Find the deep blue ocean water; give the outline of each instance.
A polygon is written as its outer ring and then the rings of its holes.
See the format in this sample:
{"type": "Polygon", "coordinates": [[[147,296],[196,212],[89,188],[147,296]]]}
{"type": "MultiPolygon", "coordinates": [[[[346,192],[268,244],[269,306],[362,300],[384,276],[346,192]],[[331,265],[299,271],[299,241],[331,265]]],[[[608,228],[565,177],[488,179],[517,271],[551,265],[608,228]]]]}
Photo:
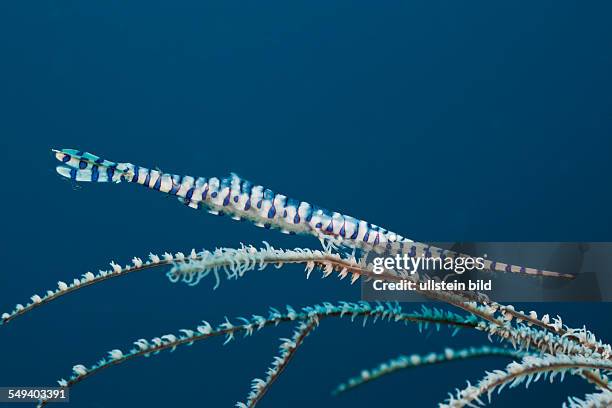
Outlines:
{"type": "MultiPolygon", "coordinates": [[[[55,174],[50,147],[86,149],[107,158],[198,176],[223,176],[233,171],[285,194],[363,218],[421,241],[612,241],[612,102],[610,2],[385,2],[237,2],[7,1],[0,3],[0,143],[2,159],[0,310],[4,311],[63,280],[154,252],[176,251],[268,241],[277,247],[318,246],[315,239],[286,236],[192,210],[171,199],[132,185],[85,185],[78,189],[55,174]]],[[[212,291],[208,281],[194,288],[170,284],[160,270],[125,277],[69,295],[0,329],[0,385],[51,385],[78,363],[91,364],[113,347],[127,349],[132,341],[191,327],[203,319],[216,323],[233,316],[265,313],[267,306],[302,306],[322,301],[358,300],[360,287],[335,280],[305,279],[299,267],[253,274],[212,291]]],[[[451,339],[449,331],[420,335],[415,328],[381,323],[363,328],[347,321],[325,321],[306,343],[260,406],[312,407],[429,406],[444,399],[448,392],[507,362],[501,359],[460,362],[403,372],[333,399],[329,392],[339,381],[398,353],[424,352],[487,343],[484,335],[463,331],[451,339]]],[[[261,376],[291,327],[284,326],[223,346],[217,339],[110,369],[73,388],[71,407],[229,406],[246,396],[251,378],[261,376]]],[[[540,384],[495,396],[495,406],[559,406],[568,394],[582,395],[591,389],[571,377],[561,385],[540,384]]],[[[522,307],[561,316],[572,326],[586,325],[607,341],[612,338],[609,304],[541,304],[522,307]]]]}

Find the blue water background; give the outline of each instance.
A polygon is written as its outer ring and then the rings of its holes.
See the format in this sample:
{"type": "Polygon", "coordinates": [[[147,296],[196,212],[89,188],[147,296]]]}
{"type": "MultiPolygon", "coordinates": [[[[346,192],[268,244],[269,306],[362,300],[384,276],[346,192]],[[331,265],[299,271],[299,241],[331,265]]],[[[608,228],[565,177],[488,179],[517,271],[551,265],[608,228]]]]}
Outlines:
{"type": "MultiPolygon", "coordinates": [[[[107,267],[110,260],[125,264],[134,256],[267,241],[281,247],[318,246],[315,239],[286,236],[189,209],[174,200],[132,185],[87,185],[77,189],[56,175],[50,147],[86,149],[108,158],[199,176],[224,176],[231,170],[282,193],[363,218],[418,240],[459,241],[612,241],[612,102],[611,3],[562,1],[468,2],[442,1],[386,2],[181,2],[82,1],[0,2],[0,142],[2,161],[0,309],[6,310],[62,280],[107,267]]],[[[213,292],[209,281],[195,288],[169,284],[162,271],[150,271],[101,284],[56,301],[0,329],[0,385],[51,385],[78,363],[91,364],[113,347],[126,350],[132,341],[195,326],[201,318],[217,323],[228,317],[265,313],[267,306],[306,305],[322,301],[358,300],[359,287],[335,280],[305,279],[299,267],[250,274],[213,292]]],[[[336,398],[328,393],[337,382],[394,355],[487,343],[485,335],[463,331],[452,339],[448,331],[419,335],[416,328],[384,323],[366,327],[344,321],[324,321],[261,403],[273,407],[310,407],[433,406],[455,388],[480,378],[484,370],[505,366],[504,359],[470,361],[406,371],[336,398]]],[[[282,326],[225,346],[217,339],[113,368],[73,388],[71,407],[106,407],[229,406],[246,395],[251,377],[260,377],[292,327],[282,326]]],[[[566,396],[591,390],[580,381],[569,377],[562,385],[538,384],[495,397],[496,406],[559,406],[566,396]]],[[[609,304],[536,304],[539,312],[559,314],[573,327],[585,324],[609,342],[612,335],[609,304]]]]}

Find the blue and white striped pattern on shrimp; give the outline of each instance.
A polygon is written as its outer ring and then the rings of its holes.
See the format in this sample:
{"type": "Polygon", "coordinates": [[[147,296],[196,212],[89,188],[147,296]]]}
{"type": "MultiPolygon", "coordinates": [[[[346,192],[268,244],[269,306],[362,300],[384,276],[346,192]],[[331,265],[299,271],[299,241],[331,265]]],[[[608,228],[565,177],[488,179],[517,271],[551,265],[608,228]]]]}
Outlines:
{"type": "MultiPolygon", "coordinates": [[[[176,196],[183,203],[194,209],[203,208],[213,214],[226,214],[236,220],[245,219],[260,227],[278,229],[285,233],[309,234],[320,239],[324,246],[335,246],[391,254],[406,254],[410,256],[430,256],[434,253],[444,259],[467,256],[462,254],[410,240],[394,232],[360,219],[322,208],[304,201],[293,199],[246,180],[233,173],[229,177],[221,178],[213,177],[209,178],[175,175],[129,163],[108,161],[90,153],[73,149],[53,150],[58,160],[63,164],[57,167],[58,174],[79,182],[127,182],[139,184],[151,189],[176,196]]],[[[555,272],[485,260],[485,270],[558,277],[566,275],[555,272]]]]}

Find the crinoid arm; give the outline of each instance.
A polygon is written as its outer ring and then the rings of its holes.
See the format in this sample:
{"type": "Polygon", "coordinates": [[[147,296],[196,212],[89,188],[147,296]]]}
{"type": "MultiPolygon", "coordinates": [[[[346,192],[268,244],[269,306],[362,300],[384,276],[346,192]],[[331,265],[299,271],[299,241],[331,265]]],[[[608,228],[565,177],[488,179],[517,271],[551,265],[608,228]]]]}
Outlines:
{"type": "Polygon", "coordinates": [[[318,319],[315,315],[314,317],[299,323],[290,339],[285,338],[281,339],[282,343],[279,347],[280,351],[280,355],[274,357],[271,367],[268,368],[264,379],[256,378],[252,380],[251,391],[248,395],[246,402],[237,402],[235,407],[242,408],[250,408],[255,406],[261,399],[276,380],[282,373],[306,338],[318,325],[318,319]]]}
{"type": "Polygon", "coordinates": [[[111,279],[120,277],[149,269],[164,267],[169,267],[186,261],[187,259],[196,260],[205,254],[198,254],[193,250],[187,255],[181,252],[173,254],[167,252],[162,255],[149,254],[148,260],[144,260],[138,257],[134,257],[131,263],[124,266],[119,265],[113,261],[110,262],[110,269],[99,270],[98,273],[87,272],[80,276],[66,281],[57,281],[57,288],[46,290],[42,296],[37,294],[32,295],[29,302],[25,304],[18,304],[9,312],[3,313],[0,317],[0,325],[5,325],[16,318],[21,316],[35,309],[69,294],[79,290],[111,279]]]}
{"type": "Polygon", "coordinates": [[[546,355],[540,356],[525,356],[521,362],[513,362],[508,365],[505,370],[497,370],[490,372],[474,386],[469,383],[467,387],[452,394],[446,402],[440,404],[440,408],[459,408],[476,404],[485,405],[482,399],[486,394],[489,404],[491,401],[491,397],[494,391],[501,392],[507,385],[510,389],[524,383],[527,388],[532,382],[536,382],[541,378],[553,382],[555,377],[559,375],[561,382],[566,374],[581,374],[582,370],[592,369],[607,372],[612,371],[612,362],[590,357],[559,355],[546,355]]]}
{"type": "Polygon", "coordinates": [[[250,245],[243,245],[239,248],[218,248],[211,251],[205,250],[198,252],[192,249],[189,253],[178,252],[174,254],[167,252],[161,255],[149,254],[147,261],[135,256],[129,264],[123,266],[111,260],[110,269],[101,270],[96,274],[89,272],[65,282],[60,280],[56,288],[47,290],[43,296],[36,294],[30,297],[30,302],[23,304],[17,304],[11,311],[3,313],[0,317],[0,325],[5,325],[16,318],[44,305],[76,291],[108,280],[151,269],[169,268],[167,275],[171,282],[182,282],[195,286],[206,277],[213,276],[215,280],[214,289],[218,288],[222,280],[232,280],[240,278],[249,271],[260,271],[271,265],[278,268],[290,264],[303,265],[308,278],[314,269],[321,269],[325,278],[334,272],[342,279],[350,275],[352,284],[366,272],[353,256],[343,256],[318,250],[300,248],[290,249],[276,249],[265,242],[261,249],[250,245]]]}
{"type": "Polygon", "coordinates": [[[488,357],[504,357],[514,359],[518,359],[530,353],[524,351],[509,348],[486,346],[472,347],[456,350],[447,347],[443,352],[433,352],[426,354],[399,355],[380,364],[376,367],[372,369],[365,369],[357,376],[352,377],[337,386],[331,393],[336,395],[396,372],[411,368],[416,368],[427,365],[431,365],[463,360],[488,357]]]}
{"type": "MultiPolygon", "coordinates": [[[[379,320],[402,324],[427,323],[452,327],[475,328],[476,324],[472,316],[463,317],[449,312],[433,313],[429,311],[408,313],[402,311],[398,304],[370,304],[366,302],[355,303],[343,302],[335,304],[326,302],[322,304],[296,309],[288,305],[284,311],[271,307],[267,316],[253,315],[249,318],[239,317],[233,322],[228,319],[215,326],[205,321],[193,328],[179,330],[179,334],[165,334],[150,340],[140,339],[133,342],[133,346],[126,353],[119,349],[113,349],[92,365],[77,364],[73,368],[70,378],[57,380],[61,387],[70,387],[106,369],[140,357],[150,357],[166,350],[172,351],[181,346],[189,346],[201,341],[216,337],[224,337],[224,346],[235,339],[238,334],[248,337],[265,328],[277,326],[282,323],[297,322],[299,327],[291,339],[283,340],[280,360],[268,370],[266,380],[257,380],[257,390],[248,395],[247,406],[253,407],[282,372],[304,339],[321,320],[335,318],[349,318],[352,322],[361,317],[364,323],[369,320],[373,322],[379,320]]],[[[49,401],[43,400],[37,405],[41,407],[47,405],[49,401]]]]}
{"type": "Polygon", "coordinates": [[[612,407],[612,392],[608,390],[603,390],[602,392],[596,393],[587,394],[583,399],[575,397],[570,397],[567,402],[563,404],[563,408],[597,408],[612,407]]]}

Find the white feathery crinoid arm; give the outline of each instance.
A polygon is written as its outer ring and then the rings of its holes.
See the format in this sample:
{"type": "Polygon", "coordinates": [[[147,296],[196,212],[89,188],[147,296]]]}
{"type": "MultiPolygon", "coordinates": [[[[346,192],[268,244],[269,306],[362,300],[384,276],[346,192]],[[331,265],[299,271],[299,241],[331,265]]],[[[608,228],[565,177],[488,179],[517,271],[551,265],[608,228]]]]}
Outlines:
{"type": "Polygon", "coordinates": [[[245,403],[237,401],[236,406],[249,408],[254,407],[284,370],[304,340],[314,329],[318,324],[317,318],[312,318],[307,321],[300,322],[290,339],[282,338],[279,348],[280,352],[280,356],[275,356],[271,365],[266,372],[265,379],[256,378],[252,380],[251,391],[248,395],[245,403]]]}
{"type": "Polygon", "coordinates": [[[612,371],[612,362],[595,357],[589,357],[545,354],[541,356],[525,356],[521,362],[513,362],[507,365],[505,370],[495,370],[486,374],[476,385],[471,385],[468,381],[468,386],[461,390],[457,390],[455,394],[451,394],[447,402],[438,404],[440,408],[459,408],[467,406],[485,405],[481,398],[486,394],[489,404],[494,390],[501,392],[505,386],[512,388],[524,383],[527,388],[531,382],[537,382],[540,378],[549,379],[552,383],[556,375],[560,374],[560,381],[564,379],[565,374],[579,375],[583,369],[592,369],[606,371],[612,371]]]}
{"type": "Polygon", "coordinates": [[[180,252],[173,254],[166,253],[163,257],[153,254],[149,254],[149,260],[145,261],[138,257],[134,257],[131,264],[122,266],[111,260],[109,269],[101,270],[96,274],[89,272],[82,274],[81,277],[68,280],[69,284],[63,281],[57,281],[57,288],[51,290],[47,290],[44,295],[33,294],[30,298],[31,301],[25,304],[18,304],[9,312],[5,312],[0,315],[0,325],[4,325],[16,318],[30,311],[75,291],[104,281],[113,278],[144,270],[183,263],[189,261],[198,261],[206,253],[197,253],[193,249],[188,257],[180,252]]]}
{"type": "Polygon", "coordinates": [[[264,241],[264,247],[258,248],[251,245],[238,248],[219,248],[214,251],[203,251],[196,259],[186,259],[180,262],[175,262],[167,275],[172,282],[180,281],[190,285],[196,285],[203,279],[210,275],[215,277],[214,290],[218,287],[222,279],[222,271],[227,280],[238,279],[250,271],[262,270],[271,264],[278,268],[288,264],[301,264],[306,266],[307,278],[316,267],[322,269],[325,277],[335,270],[339,272],[339,276],[343,278],[350,274],[352,284],[361,276],[359,272],[364,270],[353,256],[345,256],[304,248],[297,248],[292,250],[276,249],[264,241]]]}
{"type": "Polygon", "coordinates": [[[565,408],[597,408],[612,407],[612,392],[608,390],[604,390],[599,393],[593,393],[585,395],[584,400],[576,397],[569,397],[567,402],[564,403],[562,407],[565,408]]]}

